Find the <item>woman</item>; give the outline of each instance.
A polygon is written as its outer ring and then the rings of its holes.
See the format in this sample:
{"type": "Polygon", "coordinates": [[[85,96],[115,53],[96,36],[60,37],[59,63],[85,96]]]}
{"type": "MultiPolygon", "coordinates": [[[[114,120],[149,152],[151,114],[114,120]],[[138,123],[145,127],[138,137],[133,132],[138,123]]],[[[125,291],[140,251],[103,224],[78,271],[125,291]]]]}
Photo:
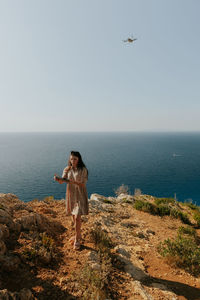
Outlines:
{"type": "Polygon", "coordinates": [[[62,178],[58,177],[55,173],[54,179],[60,183],[67,182],[66,199],[66,205],[67,215],[72,215],[75,226],[75,237],[70,239],[74,245],[74,249],[76,250],[80,249],[81,231],[81,215],[88,215],[88,198],[87,194],[86,183],[88,179],[88,171],[85,165],[82,160],[80,153],[75,151],[71,151],[70,156],[68,162],[68,166],[64,168],[62,178]]]}

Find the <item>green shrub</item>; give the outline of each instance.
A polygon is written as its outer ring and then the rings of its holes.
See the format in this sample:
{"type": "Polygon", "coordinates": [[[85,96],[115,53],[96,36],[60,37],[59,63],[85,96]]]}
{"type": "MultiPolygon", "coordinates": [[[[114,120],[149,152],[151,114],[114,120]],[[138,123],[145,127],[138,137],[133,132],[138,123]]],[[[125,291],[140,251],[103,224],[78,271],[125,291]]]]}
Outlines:
{"type": "Polygon", "coordinates": [[[44,198],[43,201],[48,204],[49,203],[50,203],[55,200],[54,197],[55,196],[48,196],[44,198]]]}
{"type": "Polygon", "coordinates": [[[196,237],[196,230],[190,226],[185,226],[187,227],[181,226],[178,228],[178,234],[186,235],[194,237],[196,237]]]}
{"type": "Polygon", "coordinates": [[[163,242],[160,243],[158,247],[158,251],[162,256],[167,258],[169,262],[174,264],[179,267],[184,269],[189,272],[197,275],[198,274],[200,273],[200,249],[194,239],[190,237],[186,237],[180,234],[174,240],[168,239],[167,239],[163,242]]]}
{"type": "Polygon", "coordinates": [[[149,202],[148,202],[141,200],[136,200],[134,204],[134,208],[138,210],[139,210],[153,214],[156,214],[157,213],[157,209],[155,205],[154,205],[149,202]]]}
{"type": "Polygon", "coordinates": [[[175,202],[174,198],[156,198],[154,201],[155,204],[158,205],[162,204],[166,204],[166,205],[171,203],[172,204],[176,203],[175,202]]]}
{"type": "Polygon", "coordinates": [[[180,212],[180,211],[174,208],[172,210],[171,208],[170,215],[175,218],[179,218],[180,212]]]}
{"type": "Polygon", "coordinates": [[[183,204],[183,205],[188,207],[193,210],[198,210],[199,208],[199,207],[191,202],[186,202],[184,203],[183,204]]]}
{"type": "Polygon", "coordinates": [[[114,246],[110,238],[106,232],[101,229],[101,227],[96,225],[96,226],[91,232],[91,236],[94,243],[98,252],[97,268],[92,268],[87,262],[77,275],[76,273],[75,276],[80,285],[80,288],[83,294],[81,299],[90,300],[96,299],[103,300],[109,298],[108,296],[109,276],[111,272],[112,268],[112,255],[110,249],[114,246]]]}
{"type": "Polygon", "coordinates": [[[26,260],[31,261],[39,261],[45,264],[49,263],[55,256],[56,258],[56,249],[54,240],[45,233],[47,232],[43,232],[34,236],[33,241],[32,239],[31,247],[27,247],[23,249],[22,255],[26,260]]]}
{"type": "Polygon", "coordinates": [[[175,218],[180,219],[183,223],[188,224],[190,225],[191,223],[189,219],[187,214],[182,212],[181,211],[174,208],[172,210],[171,208],[170,215],[175,218]]]}
{"type": "Polygon", "coordinates": [[[161,204],[157,206],[157,211],[160,216],[170,215],[170,207],[169,206],[164,204],[161,204]]]}
{"type": "Polygon", "coordinates": [[[39,237],[40,237],[41,244],[48,250],[50,251],[53,250],[55,244],[53,238],[49,237],[46,233],[47,232],[42,232],[44,233],[40,233],[39,237]]]}
{"type": "Polygon", "coordinates": [[[112,248],[113,248],[113,244],[110,238],[107,233],[100,228],[100,226],[96,226],[91,232],[91,236],[93,241],[100,251],[105,252],[109,251],[111,247],[112,248]]]}
{"type": "Polygon", "coordinates": [[[199,213],[195,213],[193,216],[195,221],[197,222],[198,227],[200,227],[200,214],[199,213]]]}
{"type": "Polygon", "coordinates": [[[181,221],[185,224],[186,224],[190,225],[191,223],[188,217],[187,213],[184,213],[180,212],[179,217],[181,221]]]}
{"type": "Polygon", "coordinates": [[[187,213],[183,213],[183,212],[176,208],[173,208],[169,206],[169,203],[171,203],[176,200],[172,199],[174,198],[159,198],[155,200],[154,204],[151,203],[143,200],[136,200],[134,204],[134,207],[135,209],[150,213],[154,215],[165,216],[165,215],[169,215],[175,218],[179,219],[184,223],[190,225],[191,223],[188,217],[187,213]]]}
{"type": "Polygon", "coordinates": [[[87,264],[83,267],[78,275],[78,281],[80,285],[80,287],[83,293],[82,298],[82,299],[89,300],[99,299],[100,300],[104,300],[108,298],[107,288],[108,282],[109,284],[108,278],[111,271],[111,265],[110,260],[107,261],[103,260],[100,265],[100,269],[96,270],[87,264]]]}

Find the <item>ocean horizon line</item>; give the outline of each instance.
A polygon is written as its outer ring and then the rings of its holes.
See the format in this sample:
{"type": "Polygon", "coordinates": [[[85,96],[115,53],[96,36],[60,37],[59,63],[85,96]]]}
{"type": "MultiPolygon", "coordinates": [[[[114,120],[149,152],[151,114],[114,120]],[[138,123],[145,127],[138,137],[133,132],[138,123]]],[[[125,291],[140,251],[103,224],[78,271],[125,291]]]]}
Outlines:
{"type": "Polygon", "coordinates": [[[120,131],[0,131],[0,134],[9,134],[17,133],[15,134],[27,133],[31,134],[38,133],[36,134],[51,133],[89,133],[97,133],[95,134],[101,133],[105,133],[103,134],[110,133],[165,133],[163,134],[172,133],[200,133],[200,130],[183,130],[177,131],[179,130],[174,131],[166,130],[134,130],[136,131],[130,130],[131,131],[126,130],[120,131]]]}

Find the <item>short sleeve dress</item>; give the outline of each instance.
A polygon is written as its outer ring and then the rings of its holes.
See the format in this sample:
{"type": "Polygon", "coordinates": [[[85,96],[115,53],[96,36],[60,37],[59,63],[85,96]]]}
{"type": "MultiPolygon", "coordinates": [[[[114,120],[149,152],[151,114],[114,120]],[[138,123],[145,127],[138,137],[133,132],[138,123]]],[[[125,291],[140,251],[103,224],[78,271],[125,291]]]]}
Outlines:
{"type": "Polygon", "coordinates": [[[88,197],[86,186],[86,183],[88,179],[88,173],[86,168],[84,167],[81,169],[75,168],[77,169],[71,168],[68,172],[67,170],[67,166],[63,171],[62,178],[64,178],[84,184],[84,186],[80,186],[75,184],[67,184],[66,193],[66,209],[67,215],[88,215],[89,212],[88,197]]]}

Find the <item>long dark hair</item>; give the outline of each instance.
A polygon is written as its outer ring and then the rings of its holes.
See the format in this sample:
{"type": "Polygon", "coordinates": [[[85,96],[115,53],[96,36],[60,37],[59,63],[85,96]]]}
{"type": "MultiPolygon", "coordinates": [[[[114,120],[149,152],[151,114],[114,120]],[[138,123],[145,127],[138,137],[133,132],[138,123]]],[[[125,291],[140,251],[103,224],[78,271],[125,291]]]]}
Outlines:
{"type": "MultiPolygon", "coordinates": [[[[70,155],[75,156],[78,158],[78,163],[77,168],[83,170],[81,169],[86,168],[87,172],[88,174],[88,172],[87,168],[82,159],[81,154],[77,151],[72,151],[71,150],[70,155]]],[[[71,166],[70,158],[69,156],[68,165],[69,166],[71,166]]]]}

